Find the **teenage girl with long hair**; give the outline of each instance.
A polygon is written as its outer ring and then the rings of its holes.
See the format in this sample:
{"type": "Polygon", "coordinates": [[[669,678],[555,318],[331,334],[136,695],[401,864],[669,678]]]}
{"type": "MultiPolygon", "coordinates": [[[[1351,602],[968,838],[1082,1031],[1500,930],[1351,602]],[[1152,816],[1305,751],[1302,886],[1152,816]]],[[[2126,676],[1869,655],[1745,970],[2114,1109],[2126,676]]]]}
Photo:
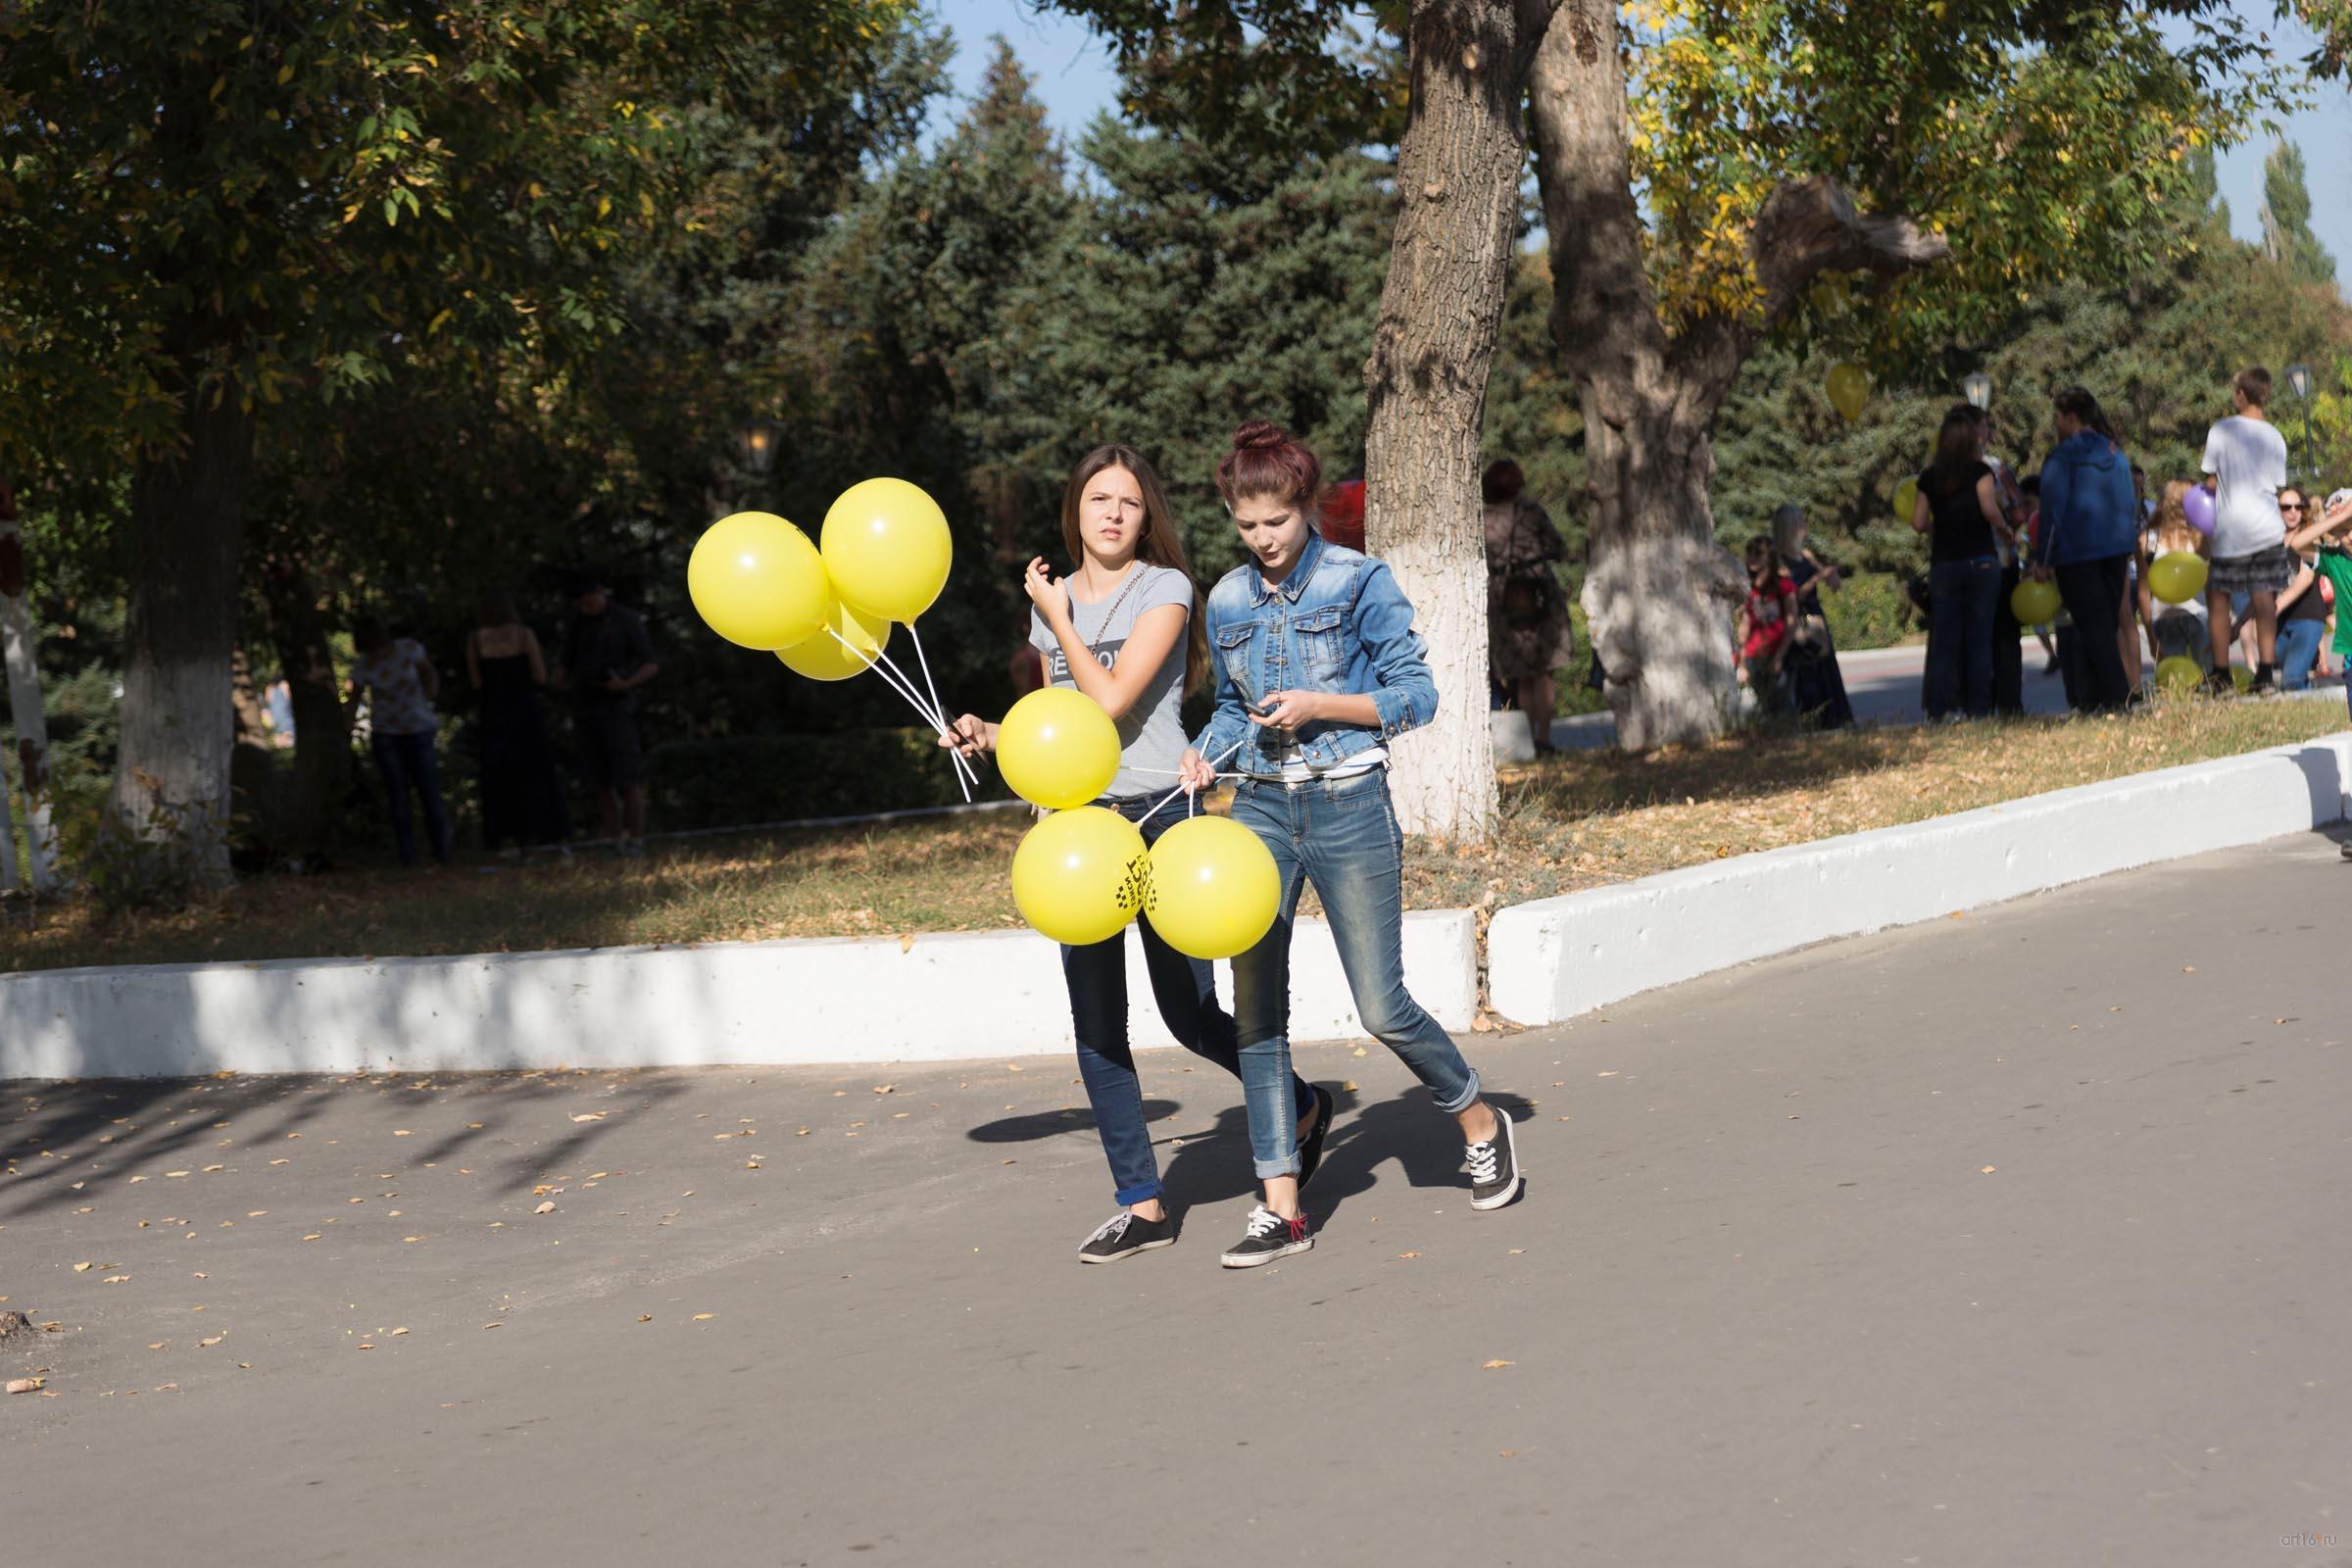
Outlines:
{"type": "Polygon", "coordinates": [[[1388,743],[1434,716],[1438,696],[1409,602],[1383,562],[1325,542],[1316,534],[1321,468],[1314,455],[1270,421],[1243,424],[1214,477],[1249,559],[1219,581],[1207,599],[1207,630],[1215,662],[1215,713],[1181,763],[1187,788],[1205,789],[1227,763],[1242,776],[1231,814],[1265,842],[1282,875],[1276,922],[1259,944],[1234,960],[1236,1013],[1252,1158],[1263,1200],[1222,1260],[1229,1267],[1252,1267],[1312,1247],[1311,1225],[1299,1202],[1302,1168],[1290,1105],[1289,954],[1297,906],[1308,880],[1321,900],[1364,1028],[1394,1051],[1463,1131],[1473,1209],[1500,1208],[1521,1186],[1508,1118],[1481,1099],[1479,1078],[1442,1028],[1405,991],[1401,954],[1401,834],[1387,786],[1388,743]]]}
{"type": "MultiPolygon", "coordinates": [[[[1179,707],[1206,677],[1209,660],[1200,604],[1160,481],[1151,465],[1133,448],[1111,443],[1086,454],[1071,474],[1061,508],[1062,538],[1074,569],[1057,581],[1042,557],[1029,563],[1022,584],[1032,604],[1031,643],[1042,657],[1050,685],[1074,688],[1101,705],[1117,725],[1122,744],[1120,767],[1105,796],[1095,803],[1135,820],[1148,844],[1188,813],[1171,789],[1186,745],[1179,707]]],[[[1178,1220],[1165,1208],[1128,1035],[1124,932],[1101,943],[1061,949],[1082,1075],[1121,1208],[1081,1244],[1081,1261],[1102,1264],[1173,1244],[1178,1220]]],[[[1217,1004],[1209,964],[1176,952],[1139,915],[1136,921],[1160,1016],[1180,1045],[1238,1075],[1241,1067],[1234,1022],[1217,1004]]],[[[1331,1096],[1291,1076],[1275,1090],[1285,1094],[1286,1135],[1298,1137],[1313,1165],[1333,1114],[1331,1096]]],[[[998,726],[966,713],[953,725],[954,743],[968,756],[995,748],[998,726]]]]}

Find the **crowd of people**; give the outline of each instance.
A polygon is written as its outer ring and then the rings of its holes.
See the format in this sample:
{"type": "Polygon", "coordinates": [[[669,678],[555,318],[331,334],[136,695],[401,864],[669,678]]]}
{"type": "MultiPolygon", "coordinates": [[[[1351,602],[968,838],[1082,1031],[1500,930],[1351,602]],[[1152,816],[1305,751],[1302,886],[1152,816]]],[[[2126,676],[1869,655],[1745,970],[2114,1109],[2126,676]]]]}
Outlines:
{"type": "MultiPolygon", "coordinates": [[[[508,592],[486,593],[462,650],[470,696],[477,708],[479,782],[484,848],[513,857],[526,848],[564,846],[569,838],[568,813],[541,692],[550,688],[571,695],[575,760],[597,807],[601,836],[626,856],[643,853],[646,772],[634,693],[660,670],[642,618],[613,601],[600,573],[580,572],[567,584],[572,612],[553,665],[508,592]]],[[[438,865],[450,863],[455,831],[439,785],[440,674],[418,639],[390,635],[382,618],[370,614],[354,625],[353,704],[364,705],[368,743],[383,784],[400,861],[415,866],[427,853],[438,865]],[[426,835],[421,852],[416,835],[419,815],[426,835]]]]}
{"type": "MultiPolygon", "coordinates": [[[[1991,453],[1994,425],[1986,411],[1963,404],[1946,413],[1930,466],[1918,475],[1909,523],[1930,541],[1925,599],[1930,629],[1922,704],[1932,720],[2023,712],[2021,629],[2011,607],[2021,581],[2051,582],[2066,615],[2051,653],[2073,709],[2088,712],[2122,711],[2143,701],[2142,657],[2191,659],[2207,691],[2233,696],[2232,649],[2240,650],[2250,694],[2305,689],[2324,664],[2331,620],[2335,659],[2352,656],[2352,621],[2335,617],[2339,590],[2352,582],[2352,559],[2340,542],[2352,525],[2352,490],[2337,490],[2322,508],[2287,478],[2287,445],[2264,413],[2273,386],[2267,370],[2253,366],[2232,379],[2231,411],[2209,429],[2198,479],[2168,479],[2153,493],[2094,395],[2080,386],[2059,392],[2052,406],[2058,440],[2036,474],[2019,480],[1991,453]],[[2178,604],[2164,601],[2150,575],[2156,560],[2180,552],[2204,562],[2204,587],[2178,604]]],[[[1742,628],[1752,672],[1758,633],[1742,628]]],[[[1778,591],[1759,575],[1759,595],[1778,591]]]]}

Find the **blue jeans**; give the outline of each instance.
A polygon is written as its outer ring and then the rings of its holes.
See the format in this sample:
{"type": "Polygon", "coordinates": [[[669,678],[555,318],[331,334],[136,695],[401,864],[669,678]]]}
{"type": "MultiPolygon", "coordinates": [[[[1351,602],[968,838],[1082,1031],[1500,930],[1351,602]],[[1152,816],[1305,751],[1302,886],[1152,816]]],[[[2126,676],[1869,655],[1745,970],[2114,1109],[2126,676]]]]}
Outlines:
{"type": "MultiPolygon", "coordinates": [[[[1147,1124],[1129,1038],[1125,932],[1098,944],[1061,948],[1080,1068],[1120,1205],[1136,1204],[1159,1197],[1162,1189],[1147,1124]]],[[[1211,964],[1176,952],[1140,913],[1134,923],[1142,938],[1147,971],[1160,1015],[1173,1037],[1188,1050],[1241,1077],[1243,1069],[1234,1023],[1216,1000],[1211,964]]],[[[1095,802],[1137,822],[1148,845],[1184,818],[1187,809],[1180,798],[1146,819],[1152,798],[1095,802]]],[[[1316,1102],[1311,1087],[1293,1076],[1290,1100],[1298,1117],[1307,1116],[1316,1102]]]]}
{"type": "MultiPolygon", "coordinates": [[[[2327,623],[2306,618],[2282,619],[2277,625],[2275,654],[2282,688],[2290,691],[2308,689],[2327,623]]],[[[2317,593],[2316,587],[2305,592],[2317,593]]]]}
{"type": "Polygon", "coordinates": [[[1480,1081],[1446,1032],[1405,991],[1401,969],[1401,837],[1384,769],[1326,783],[1313,781],[1294,790],[1279,782],[1244,781],[1236,796],[1232,817],[1254,831],[1272,853],[1282,879],[1276,922],[1260,942],[1233,961],[1242,1077],[1255,1174],[1261,1178],[1298,1173],[1294,1119],[1285,1114],[1284,1080],[1291,1075],[1289,1039],[1289,959],[1296,910],[1305,882],[1310,879],[1321,899],[1363,1027],[1398,1055],[1446,1112],[1463,1109],[1479,1098],[1480,1081]]]}
{"type": "Polygon", "coordinates": [[[408,798],[412,788],[418,797],[434,858],[445,865],[451,858],[452,832],[445,813],[438,781],[434,735],[429,732],[411,734],[373,734],[369,746],[385,784],[400,860],[405,865],[416,864],[417,855],[408,798]]]}
{"type": "Polygon", "coordinates": [[[1937,562],[1929,568],[1931,608],[1923,695],[1924,709],[1931,719],[1940,718],[1957,709],[1974,718],[1988,715],[1992,710],[1993,631],[1999,609],[2002,574],[1996,558],[1986,556],[1973,560],[1937,562]]]}

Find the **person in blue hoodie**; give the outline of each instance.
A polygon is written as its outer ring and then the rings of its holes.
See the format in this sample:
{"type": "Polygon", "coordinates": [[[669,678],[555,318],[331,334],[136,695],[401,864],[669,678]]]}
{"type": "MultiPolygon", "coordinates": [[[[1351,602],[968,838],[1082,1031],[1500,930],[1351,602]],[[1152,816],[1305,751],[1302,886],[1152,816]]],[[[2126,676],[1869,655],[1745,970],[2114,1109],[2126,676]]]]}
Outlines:
{"type": "Polygon", "coordinates": [[[2118,711],[2126,708],[2136,693],[2138,671],[2125,669],[2119,639],[2110,629],[2119,623],[2140,515],[2130,466],[2096,399],[2082,387],[2071,387],[2057,394],[2053,404],[2059,441],[2040,470],[2041,526],[2034,556],[2034,576],[2054,582],[2078,631],[2086,679],[2078,686],[2075,705],[2083,711],[2118,711]]]}

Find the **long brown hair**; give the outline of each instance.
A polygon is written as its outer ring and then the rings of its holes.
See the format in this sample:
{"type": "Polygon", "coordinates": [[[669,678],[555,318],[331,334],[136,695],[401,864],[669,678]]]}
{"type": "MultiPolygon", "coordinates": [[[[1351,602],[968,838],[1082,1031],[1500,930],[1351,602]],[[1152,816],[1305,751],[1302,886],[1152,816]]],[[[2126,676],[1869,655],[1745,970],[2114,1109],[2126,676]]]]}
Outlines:
{"type": "Polygon", "coordinates": [[[1209,673],[1204,598],[1190,569],[1174,518],[1155,468],[1134,448],[1111,442],[1093,449],[1077,463],[1066,485],[1061,512],[1062,538],[1073,566],[1085,559],[1079,508],[1087,483],[1109,467],[1123,468],[1134,477],[1144,502],[1144,524],[1136,544],[1139,561],[1182,572],[1192,586],[1192,604],[1186,630],[1184,695],[1199,691],[1209,673]]]}
{"type": "Polygon", "coordinates": [[[2165,481],[2152,525],[2155,535],[2155,547],[2158,554],[2180,551],[2203,555],[2207,547],[2207,538],[2192,526],[2185,514],[2185,498],[2192,487],[2187,481],[2174,479],[2165,481]]]}

